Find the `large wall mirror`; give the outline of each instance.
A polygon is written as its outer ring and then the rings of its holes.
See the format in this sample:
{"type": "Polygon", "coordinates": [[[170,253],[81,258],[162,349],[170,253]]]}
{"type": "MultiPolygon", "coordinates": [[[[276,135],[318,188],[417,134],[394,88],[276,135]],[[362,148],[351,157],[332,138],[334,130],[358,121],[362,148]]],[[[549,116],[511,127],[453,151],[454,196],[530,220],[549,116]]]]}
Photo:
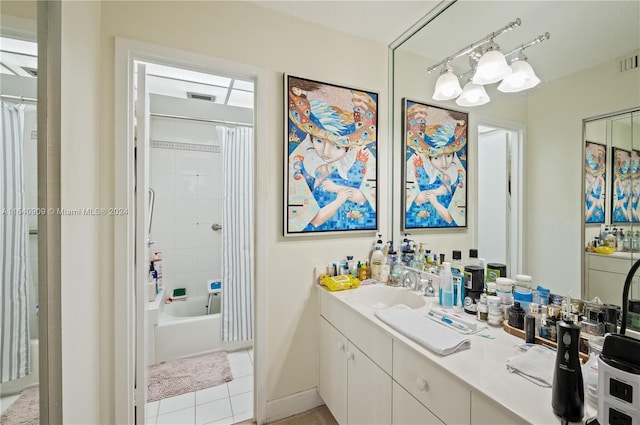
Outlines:
{"type": "MultiPolygon", "coordinates": [[[[583,216],[583,121],[590,117],[602,117],[613,112],[631,110],[640,106],[640,72],[636,66],[640,45],[640,3],[625,1],[560,1],[556,2],[520,1],[459,1],[441,3],[403,38],[392,46],[393,136],[393,218],[394,240],[403,240],[403,197],[407,196],[403,163],[406,159],[403,147],[403,99],[410,99],[443,108],[468,113],[468,137],[465,155],[467,178],[467,226],[463,228],[412,229],[410,238],[450,258],[452,250],[461,250],[464,258],[469,248],[479,248],[479,256],[491,261],[508,264],[508,275],[529,274],[535,283],[574,297],[598,296],[604,300],[621,302],[620,287],[602,286],[596,291],[587,291],[583,279],[585,230],[583,216]],[[501,52],[507,53],[542,36],[543,40],[523,49],[541,84],[525,91],[506,93],[497,90],[498,83],[484,85],[491,101],[481,106],[462,106],[454,100],[433,101],[434,87],[442,67],[428,74],[427,69],[519,19],[520,25],[494,37],[501,52]],[[490,140],[501,140],[500,154],[486,155],[485,150],[490,140]],[[500,164],[488,164],[487,159],[501,158],[500,164]],[[498,171],[487,182],[486,170],[498,171]],[[486,224],[486,214],[500,220],[486,224]]],[[[450,66],[464,88],[474,61],[466,54],[450,61],[450,66]]]]}

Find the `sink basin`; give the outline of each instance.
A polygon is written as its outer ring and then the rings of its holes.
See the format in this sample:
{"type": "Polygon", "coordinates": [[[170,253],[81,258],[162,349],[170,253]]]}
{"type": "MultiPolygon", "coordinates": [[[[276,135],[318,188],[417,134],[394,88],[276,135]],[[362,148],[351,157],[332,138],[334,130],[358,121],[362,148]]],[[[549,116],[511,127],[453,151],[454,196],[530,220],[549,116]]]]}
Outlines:
{"type": "Polygon", "coordinates": [[[402,287],[393,287],[382,285],[373,285],[371,286],[362,286],[355,290],[352,295],[345,299],[346,302],[356,307],[372,309],[380,309],[399,304],[403,304],[408,306],[413,309],[417,309],[426,305],[425,298],[402,287]]]}

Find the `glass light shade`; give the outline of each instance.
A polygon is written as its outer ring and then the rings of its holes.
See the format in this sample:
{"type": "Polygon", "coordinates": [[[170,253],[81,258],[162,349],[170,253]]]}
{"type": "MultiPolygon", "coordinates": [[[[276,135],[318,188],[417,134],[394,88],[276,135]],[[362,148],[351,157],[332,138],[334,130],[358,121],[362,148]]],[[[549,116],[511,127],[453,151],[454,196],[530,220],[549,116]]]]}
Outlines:
{"type": "Polygon", "coordinates": [[[490,100],[490,98],[486,92],[485,88],[481,85],[476,84],[471,81],[469,81],[465,86],[460,96],[456,100],[456,104],[467,107],[474,106],[479,106],[488,103],[490,100]]]}
{"type": "Polygon", "coordinates": [[[512,72],[512,68],[508,65],[504,56],[499,50],[489,50],[481,57],[478,63],[477,68],[472,80],[474,84],[491,84],[499,81],[512,72]]]}
{"type": "Polygon", "coordinates": [[[460,84],[456,75],[454,75],[451,71],[447,71],[439,76],[436,82],[434,93],[431,99],[439,101],[452,99],[458,96],[462,91],[460,84]]]}
{"type": "Polygon", "coordinates": [[[506,76],[497,88],[499,91],[507,93],[523,91],[535,87],[540,83],[540,79],[536,75],[529,63],[523,60],[517,60],[511,64],[512,72],[510,75],[506,76]]]}

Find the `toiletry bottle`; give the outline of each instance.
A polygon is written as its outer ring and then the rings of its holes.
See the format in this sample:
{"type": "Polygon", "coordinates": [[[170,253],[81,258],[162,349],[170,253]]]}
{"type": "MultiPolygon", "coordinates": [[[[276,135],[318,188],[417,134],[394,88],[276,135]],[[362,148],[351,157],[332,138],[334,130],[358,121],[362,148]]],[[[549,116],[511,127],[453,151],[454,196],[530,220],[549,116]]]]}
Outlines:
{"type": "Polygon", "coordinates": [[[389,246],[385,245],[383,253],[380,276],[380,282],[388,285],[391,268],[391,266],[389,260],[388,252],[389,246]]]}
{"type": "Polygon", "coordinates": [[[468,264],[471,265],[482,265],[479,263],[478,254],[478,250],[476,249],[469,249],[469,259],[468,264]]]}
{"type": "Polygon", "coordinates": [[[478,305],[477,306],[477,320],[486,322],[488,319],[488,312],[487,297],[485,293],[481,293],[478,305]]]}
{"type": "Polygon", "coordinates": [[[453,278],[454,292],[454,306],[460,311],[463,307],[463,301],[465,296],[464,291],[464,265],[461,259],[462,258],[461,251],[455,249],[452,253],[453,262],[452,260],[451,265],[451,270],[453,278]]]}
{"type": "Polygon", "coordinates": [[[362,263],[360,266],[360,268],[358,270],[358,277],[360,281],[363,281],[367,279],[368,275],[368,273],[366,263],[362,263]]]}
{"type": "Polygon", "coordinates": [[[444,262],[442,265],[442,269],[440,273],[440,289],[441,293],[440,300],[440,304],[445,307],[452,307],[454,303],[453,277],[451,271],[451,264],[448,262],[444,262]]]}
{"type": "Polygon", "coordinates": [[[158,251],[154,253],[153,262],[154,260],[154,269],[156,270],[157,276],[158,290],[162,289],[163,287],[163,265],[161,253],[162,252],[158,251]]]}
{"type": "Polygon", "coordinates": [[[376,247],[371,257],[370,262],[371,274],[371,278],[380,282],[381,276],[382,263],[384,255],[379,246],[376,247]]]}

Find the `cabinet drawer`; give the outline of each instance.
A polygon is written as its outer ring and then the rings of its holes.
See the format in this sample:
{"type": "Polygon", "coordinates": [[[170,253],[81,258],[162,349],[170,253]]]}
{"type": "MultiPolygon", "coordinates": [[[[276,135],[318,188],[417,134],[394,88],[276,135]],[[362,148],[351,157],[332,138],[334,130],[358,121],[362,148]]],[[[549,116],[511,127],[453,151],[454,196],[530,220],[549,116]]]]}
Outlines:
{"type": "Polygon", "coordinates": [[[392,424],[397,425],[445,425],[438,418],[397,383],[393,381],[393,413],[392,424]]]}
{"type": "Polygon", "coordinates": [[[630,258],[625,258],[611,257],[596,255],[590,255],[589,258],[588,265],[589,269],[623,274],[626,276],[634,261],[630,258]]]}
{"type": "Polygon", "coordinates": [[[470,405],[471,391],[452,375],[402,343],[394,341],[393,348],[393,376],[396,381],[446,424],[470,424],[470,405]]]}
{"type": "Polygon", "coordinates": [[[369,319],[363,316],[327,293],[322,293],[320,309],[321,315],[341,332],[380,367],[388,374],[391,375],[392,365],[392,338],[388,334],[369,319]]]}
{"type": "Polygon", "coordinates": [[[471,399],[471,425],[513,425],[526,424],[529,423],[515,414],[507,410],[502,406],[496,403],[483,394],[472,392],[471,399]]]}

